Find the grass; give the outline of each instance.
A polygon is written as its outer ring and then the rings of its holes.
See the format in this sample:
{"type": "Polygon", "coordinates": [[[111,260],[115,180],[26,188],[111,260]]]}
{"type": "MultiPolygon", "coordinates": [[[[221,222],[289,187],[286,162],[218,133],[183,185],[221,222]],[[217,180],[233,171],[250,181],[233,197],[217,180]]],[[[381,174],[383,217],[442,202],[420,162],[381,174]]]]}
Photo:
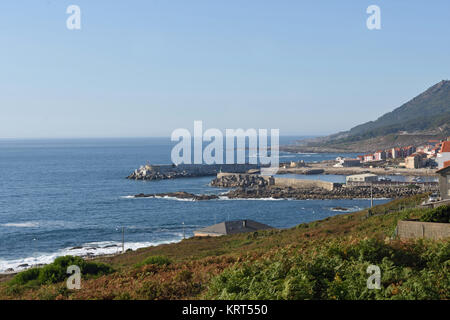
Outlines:
{"type": "Polygon", "coordinates": [[[0,299],[200,299],[204,298],[219,299],[421,299],[450,299],[449,287],[450,249],[448,241],[426,241],[422,240],[403,242],[392,238],[398,220],[409,219],[420,219],[427,216],[429,210],[416,208],[428,195],[422,195],[397,200],[362,211],[330,217],[324,220],[301,224],[287,230],[271,230],[220,237],[190,238],[177,243],[141,249],[116,256],[99,258],[95,262],[111,266],[115,272],[94,277],[83,277],[81,290],[66,290],[62,281],[56,283],[36,282],[35,271],[19,276],[24,278],[22,284],[10,286],[14,279],[0,284],[0,299]],[[369,264],[377,264],[382,270],[382,290],[367,290],[365,282],[368,276],[366,269],[369,264]]]}

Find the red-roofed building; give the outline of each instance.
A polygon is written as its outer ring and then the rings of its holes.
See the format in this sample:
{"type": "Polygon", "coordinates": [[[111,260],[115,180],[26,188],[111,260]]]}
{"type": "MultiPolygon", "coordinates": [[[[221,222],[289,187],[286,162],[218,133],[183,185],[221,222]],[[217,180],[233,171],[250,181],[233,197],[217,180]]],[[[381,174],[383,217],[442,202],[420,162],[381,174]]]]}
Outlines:
{"type": "Polygon", "coordinates": [[[449,161],[445,161],[444,164],[444,168],[449,167],[450,165],[450,159],[449,161]]]}
{"type": "Polygon", "coordinates": [[[444,168],[444,163],[445,163],[450,160],[450,141],[444,141],[439,152],[436,156],[436,161],[438,164],[438,168],[440,169],[444,168]]]}
{"type": "Polygon", "coordinates": [[[377,161],[386,160],[386,153],[387,152],[380,150],[376,152],[375,152],[373,156],[374,160],[377,161]]]}
{"type": "Polygon", "coordinates": [[[444,141],[442,144],[440,152],[450,152],[450,141],[444,141]]]}

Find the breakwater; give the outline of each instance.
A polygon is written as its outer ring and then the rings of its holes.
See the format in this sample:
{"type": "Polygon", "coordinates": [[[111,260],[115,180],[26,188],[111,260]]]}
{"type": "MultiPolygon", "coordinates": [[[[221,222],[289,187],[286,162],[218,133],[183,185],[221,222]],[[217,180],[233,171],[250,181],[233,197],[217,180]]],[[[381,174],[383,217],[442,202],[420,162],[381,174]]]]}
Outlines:
{"type": "Polygon", "coordinates": [[[219,173],[215,179],[211,182],[211,186],[232,188],[241,187],[267,187],[271,186],[283,188],[306,189],[311,189],[318,188],[328,190],[332,190],[340,186],[341,184],[331,182],[316,180],[309,180],[286,178],[282,178],[266,176],[262,176],[255,174],[245,174],[223,173],[219,173]]]}
{"type": "Polygon", "coordinates": [[[429,192],[437,192],[437,184],[408,185],[404,184],[394,184],[354,185],[348,185],[317,180],[309,180],[282,178],[265,177],[255,174],[241,174],[219,173],[215,179],[211,182],[211,186],[233,188],[225,195],[229,198],[264,198],[287,199],[344,199],[367,198],[395,198],[404,197],[429,192]]]}
{"type": "Polygon", "coordinates": [[[222,172],[245,173],[251,170],[256,170],[260,169],[260,165],[248,164],[214,164],[210,165],[202,164],[191,164],[169,165],[153,165],[147,164],[137,169],[127,177],[128,179],[143,180],[154,180],[171,179],[185,177],[191,177],[212,176],[222,172]]]}

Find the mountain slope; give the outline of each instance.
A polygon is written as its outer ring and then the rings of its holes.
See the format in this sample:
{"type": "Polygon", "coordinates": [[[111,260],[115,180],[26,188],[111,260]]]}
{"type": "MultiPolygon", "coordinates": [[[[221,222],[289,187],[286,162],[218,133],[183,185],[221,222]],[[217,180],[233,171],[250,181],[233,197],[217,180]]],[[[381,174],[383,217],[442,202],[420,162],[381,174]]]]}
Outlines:
{"type": "Polygon", "coordinates": [[[434,129],[438,125],[448,124],[450,116],[450,81],[443,80],[416,97],[391,112],[385,114],[375,121],[371,121],[357,126],[351,129],[348,133],[349,136],[377,136],[386,133],[394,133],[397,131],[421,130],[434,129]]]}
{"type": "Polygon", "coordinates": [[[300,141],[298,145],[286,147],[282,150],[290,151],[313,152],[367,152],[412,144],[416,145],[424,143],[428,140],[450,136],[450,81],[442,80],[411,100],[390,112],[383,115],[374,121],[370,121],[354,127],[347,131],[319,138],[300,141]]]}

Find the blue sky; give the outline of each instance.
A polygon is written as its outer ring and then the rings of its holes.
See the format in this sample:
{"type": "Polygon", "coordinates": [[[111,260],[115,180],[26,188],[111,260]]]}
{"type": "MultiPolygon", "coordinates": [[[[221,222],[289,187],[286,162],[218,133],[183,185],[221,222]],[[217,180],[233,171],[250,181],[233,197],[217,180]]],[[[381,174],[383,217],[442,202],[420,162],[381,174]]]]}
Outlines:
{"type": "Polygon", "coordinates": [[[138,1],[74,0],[68,1],[13,0],[0,2],[0,138],[126,137],[170,135],[173,130],[180,127],[192,130],[194,120],[203,120],[204,128],[279,128],[281,135],[312,135],[333,133],[376,118],[400,105],[442,79],[449,79],[450,69],[449,58],[450,2],[446,0],[425,1],[333,0],[300,1],[226,0],[158,0],[138,1]],[[66,27],[66,9],[71,3],[81,7],[81,30],[70,31],[66,27]],[[366,29],[366,8],[373,4],[381,6],[381,30],[366,29]]]}

